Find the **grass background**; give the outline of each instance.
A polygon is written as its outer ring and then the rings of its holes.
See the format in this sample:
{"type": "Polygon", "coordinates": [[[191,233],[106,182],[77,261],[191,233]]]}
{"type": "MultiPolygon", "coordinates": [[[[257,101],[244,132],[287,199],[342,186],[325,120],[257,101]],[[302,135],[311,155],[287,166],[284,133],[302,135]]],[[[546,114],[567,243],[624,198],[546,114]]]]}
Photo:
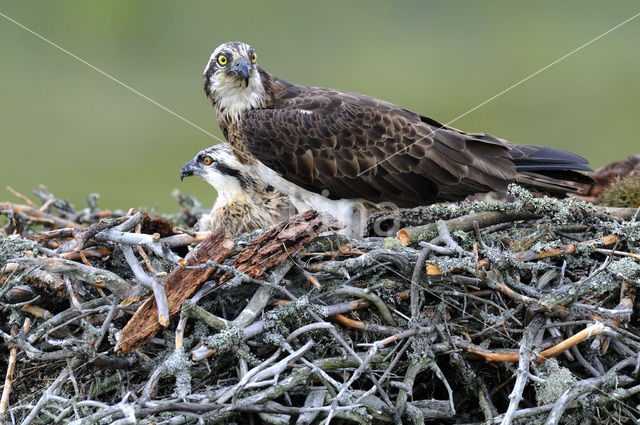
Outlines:
{"type": "MultiPolygon", "coordinates": [[[[382,98],[446,123],[640,11],[638,2],[558,1],[517,2],[497,1],[402,1],[242,2],[145,0],[19,2],[0,0],[0,12],[24,25],[221,138],[213,110],[203,93],[201,74],[212,50],[223,41],[242,40],[256,48],[260,65],[279,77],[301,84],[334,87],[382,98]]],[[[210,205],[216,194],[198,178],[179,181],[179,167],[215,140],[0,16],[0,191],[2,200],[15,199],[3,189],[7,184],[26,194],[43,182],[51,192],[81,207],[87,194],[98,191],[102,208],[157,207],[163,212],[175,212],[178,208],[170,193],[176,186],[210,205]]],[[[640,17],[452,124],[467,131],[485,131],[515,142],[555,146],[579,152],[590,160],[594,168],[639,152],[640,113],[640,17]]]]}

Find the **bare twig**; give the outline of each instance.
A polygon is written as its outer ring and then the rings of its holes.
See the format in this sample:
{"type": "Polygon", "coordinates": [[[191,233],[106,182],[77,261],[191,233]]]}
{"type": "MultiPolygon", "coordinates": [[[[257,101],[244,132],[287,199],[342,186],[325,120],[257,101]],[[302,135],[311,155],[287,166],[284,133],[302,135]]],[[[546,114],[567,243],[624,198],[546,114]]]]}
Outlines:
{"type": "Polygon", "coordinates": [[[169,307],[164,287],[153,277],[146,274],[140,266],[130,246],[125,246],[123,250],[126,260],[137,279],[140,283],[149,288],[152,289],[157,308],[158,316],[158,322],[165,327],[169,325],[169,307]]]}

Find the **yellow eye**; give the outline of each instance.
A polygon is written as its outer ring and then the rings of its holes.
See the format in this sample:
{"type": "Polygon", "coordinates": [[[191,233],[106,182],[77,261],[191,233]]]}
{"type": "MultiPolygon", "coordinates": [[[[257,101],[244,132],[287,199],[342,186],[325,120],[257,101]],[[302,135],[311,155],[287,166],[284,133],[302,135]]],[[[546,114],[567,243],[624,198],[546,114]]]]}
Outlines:
{"type": "Polygon", "coordinates": [[[217,60],[218,62],[221,66],[225,66],[227,64],[228,60],[226,56],[224,55],[220,55],[217,60]]]}
{"type": "Polygon", "coordinates": [[[202,160],[205,165],[211,165],[211,164],[213,161],[212,157],[207,155],[202,160]]]}
{"type": "Polygon", "coordinates": [[[254,51],[251,55],[251,59],[252,63],[255,63],[257,60],[257,56],[255,52],[254,51]]]}

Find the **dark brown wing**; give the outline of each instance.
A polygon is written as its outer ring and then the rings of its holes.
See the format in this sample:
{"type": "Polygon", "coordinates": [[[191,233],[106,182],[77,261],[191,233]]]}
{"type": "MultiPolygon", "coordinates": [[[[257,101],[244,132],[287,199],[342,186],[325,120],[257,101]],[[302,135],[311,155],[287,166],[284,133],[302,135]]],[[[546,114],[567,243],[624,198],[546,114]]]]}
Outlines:
{"type": "Polygon", "coordinates": [[[262,163],[276,171],[288,180],[306,189],[319,193],[325,192],[329,198],[362,198],[375,202],[393,202],[400,206],[421,205],[443,200],[456,200],[478,191],[504,190],[507,183],[514,180],[517,172],[505,145],[502,141],[487,135],[472,135],[445,127],[436,122],[395,105],[362,95],[327,89],[288,85],[271,109],[258,109],[244,113],[239,123],[238,130],[246,146],[262,163]]]}

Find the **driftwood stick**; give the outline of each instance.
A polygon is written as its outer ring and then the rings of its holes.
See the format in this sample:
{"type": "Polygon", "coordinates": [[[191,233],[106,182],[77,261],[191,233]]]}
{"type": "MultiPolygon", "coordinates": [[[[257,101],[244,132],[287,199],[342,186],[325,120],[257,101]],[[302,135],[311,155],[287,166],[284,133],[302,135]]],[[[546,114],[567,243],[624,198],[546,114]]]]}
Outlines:
{"type": "Polygon", "coordinates": [[[88,248],[75,252],[68,252],[60,254],[60,257],[66,259],[74,261],[82,260],[81,259],[83,255],[86,258],[104,258],[112,253],[110,249],[103,247],[98,248],[88,248]]]}
{"type": "MultiPolygon", "coordinates": [[[[579,332],[561,343],[554,346],[539,353],[535,360],[536,363],[541,363],[548,359],[556,356],[569,349],[573,346],[591,337],[602,334],[607,328],[601,323],[596,323],[579,332]]],[[[468,352],[481,356],[488,362],[515,362],[519,361],[519,355],[516,353],[499,353],[491,352],[469,343],[464,340],[456,338],[456,344],[463,348],[468,352]]]]}
{"type": "Polygon", "coordinates": [[[419,255],[412,274],[410,292],[410,308],[411,318],[416,319],[418,314],[420,302],[418,289],[422,280],[424,265],[432,250],[428,245],[422,249],[419,255]]]}
{"type": "MultiPolygon", "coordinates": [[[[524,209],[519,211],[489,211],[469,214],[464,216],[444,221],[450,231],[472,231],[474,226],[473,223],[475,220],[480,228],[502,223],[540,218],[542,213],[531,212],[524,209]]],[[[397,234],[397,237],[402,246],[416,245],[423,241],[427,241],[437,236],[437,223],[431,223],[426,225],[401,229],[397,234]]],[[[608,216],[617,219],[627,220],[631,219],[636,212],[636,208],[611,208],[594,206],[594,210],[599,213],[604,217],[608,216]]]]}
{"type": "Polygon", "coordinates": [[[33,316],[39,319],[45,319],[45,320],[49,319],[54,316],[52,313],[38,306],[30,305],[25,305],[21,307],[20,306],[20,310],[33,316]]]}
{"type": "MultiPolygon", "coordinates": [[[[119,219],[103,219],[98,222],[91,225],[86,230],[80,231],[74,228],[74,232],[73,236],[75,241],[75,245],[72,249],[76,251],[79,251],[83,249],[86,242],[102,231],[110,228],[124,223],[129,217],[123,217],[119,219]]],[[[70,248],[74,245],[70,244],[69,247],[70,248]]]]}
{"type": "Polygon", "coordinates": [[[268,401],[273,400],[280,396],[287,391],[306,382],[311,374],[311,369],[307,367],[300,367],[293,370],[290,375],[270,387],[255,394],[238,399],[233,404],[230,408],[222,408],[218,410],[203,414],[203,418],[208,421],[219,421],[224,420],[233,415],[235,411],[251,406],[260,405],[268,401]]]}
{"type": "Polygon", "coordinates": [[[353,279],[349,274],[358,272],[358,276],[363,276],[363,270],[370,273],[377,269],[387,267],[387,263],[391,263],[404,273],[406,272],[410,262],[408,253],[401,254],[389,249],[375,249],[361,256],[341,261],[328,261],[307,267],[307,269],[313,272],[326,272],[339,277],[347,277],[349,281],[353,279]]]}
{"type": "MultiPolygon", "coordinates": [[[[494,211],[475,213],[444,221],[446,225],[453,232],[460,230],[465,231],[472,231],[476,221],[479,227],[485,227],[499,223],[539,218],[540,214],[535,214],[525,210],[508,212],[494,211]]],[[[438,236],[438,223],[431,223],[423,226],[411,227],[401,229],[397,234],[397,238],[402,246],[416,245],[423,241],[428,241],[438,236]]]]}
{"type": "Polygon", "coordinates": [[[518,261],[529,261],[542,259],[560,255],[575,253],[580,246],[597,244],[608,245],[616,244],[621,238],[617,235],[609,235],[600,238],[573,244],[564,245],[558,248],[536,252],[528,250],[527,251],[523,251],[513,254],[514,259],[518,261]]]}
{"type": "Polygon", "coordinates": [[[380,298],[369,290],[359,288],[347,285],[343,285],[337,288],[332,291],[332,294],[339,295],[347,295],[365,299],[378,309],[383,319],[391,326],[397,326],[397,324],[388,308],[380,298]]]}
{"type": "Polygon", "coordinates": [[[605,249],[601,248],[595,248],[594,251],[605,255],[613,255],[630,257],[640,261],[640,254],[637,254],[626,252],[614,250],[605,249]]]}
{"type": "Polygon", "coordinates": [[[611,207],[597,206],[597,205],[592,208],[596,211],[602,215],[626,221],[629,220],[634,220],[637,216],[637,214],[640,209],[632,208],[611,207]]]}
{"type": "MultiPolygon", "coordinates": [[[[251,323],[260,315],[267,304],[271,296],[273,286],[261,285],[255,293],[247,305],[237,317],[232,322],[232,326],[245,327],[251,323]]],[[[287,261],[277,266],[276,266],[269,277],[270,282],[274,285],[278,285],[293,265],[292,261],[287,261]]]]}
{"type": "Polygon", "coordinates": [[[0,202],[0,210],[11,210],[15,212],[23,214],[31,220],[35,222],[49,225],[56,228],[64,228],[68,227],[77,228],[82,228],[80,224],[67,220],[62,219],[56,216],[41,211],[37,208],[31,207],[31,206],[15,204],[10,202],[0,202]]]}
{"type": "Polygon", "coordinates": [[[402,382],[403,386],[398,392],[396,403],[396,411],[402,416],[405,411],[407,402],[412,393],[415,380],[419,372],[423,370],[433,359],[428,355],[424,355],[420,360],[410,363],[406,370],[405,376],[402,382]]]}
{"type": "Polygon", "coordinates": [[[144,234],[119,231],[113,228],[101,232],[94,236],[94,239],[100,241],[105,242],[107,241],[127,245],[138,245],[149,249],[158,256],[166,259],[174,263],[179,263],[181,258],[162,243],[159,237],[157,238],[153,235],[144,234]]]}
{"type": "Polygon", "coordinates": [[[75,352],[79,352],[84,348],[79,346],[75,346],[70,349],[65,348],[57,351],[43,351],[35,347],[19,336],[14,336],[7,334],[0,330],[0,336],[10,343],[13,344],[23,351],[29,359],[44,361],[52,361],[65,359],[73,357],[75,352]]]}
{"type": "Polygon", "coordinates": [[[327,396],[327,390],[314,390],[310,391],[305,400],[303,407],[303,412],[299,415],[295,425],[310,425],[315,422],[320,412],[319,410],[311,410],[312,408],[316,408],[321,407],[324,401],[327,396]]]}
{"type": "Polygon", "coordinates": [[[39,207],[32,201],[26,196],[12,188],[11,186],[5,186],[7,190],[15,196],[24,201],[29,206],[33,208],[39,209],[39,207]]]}
{"type": "Polygon", "coordinates": [[[509,396],[510,402],[507,410],[500,425],[510,425],[521,401],[525,387],[530,375],[529,367],[531,356],[533,341],[541,326],[544,322],[544,315],[538,314],[529,323],[523,336],[519,351],[519,364],[516,374],[517,378],[512,391],[509,396]]]}
{"type": "Polygon", "coordinates": [[[164,327],[168,326],[169,322],[169,308],[166,294],[164,288],[158,283],[154,277],[147,275],[139,264],[137,259],[130,246],[124,246],[123,250],[126,260],[138,281],[145,286],[152,289],[158,313],[158,322],[164,327]]]}
{"type": "MultiPolygon", "coordinates": [[[[213,281],[206,281],[201,287],[192,297],[184,302],[181,310],[180,319],[176,327],[175,336],[175,348],[178,349],[183,347],[183,342],[184,334],[189,316],[184,311],[184,306],[188,304],[208,314],[212,314],[197,306],[197,303],[204,297],[213,291],[216,285],[213,281]]],[[[216,318],[218,316],[211,315],[216,318]]]]}
{"type": "Polygon", "coordinates": [[[112,230],[120,232],[127,232],[133,229],[144,220],[145,215],[142,211],[138,211],[138,212],[132,215],[127,214],[119,219],[120,224],[116,225],[112,230]]]}
{"type": "Polygon", "coordinates": [[[258,372],[250,378],[247,384],[255,383],[280,374],[286,370],[291,364],[297,361],[316,344],[313,340],[309,340],[300,348],[278,362],[271,366],[258,372]]]}
{"type": "MultiPolygon", "coordinates": [[[[15,368],[18,349],[15,345],[12,345],[9,351],[9,358],[7,364],[7,368],[4,385],[1,398],[0,399],[0,418],[6,419],[6,412],[8,405],[12,386],[14,381],[13,376],[15,368]]],[[[23,323],[22,332],[27,333],[31,323],[30,319],[26,318],[23,323]]],[[[11,335],[16,336],[18,332],[18,325],[13,325],[11,331],[11,335]]]]}
{"type": "Polygon", "coordinates": [[[74,230],[78,230],[71,227],[65,227],[67,228],[62,228],[36,233],[32,235],[32,239],[39,241],[53,239],[59,239],[72,238],[74,235],[74,230]]]}
{"type": "Polygon", "coordinates": [[[160,240],[161,243],[169,248],[176,248],[186,246],[204,241],[212,232],[194,232],[193,236],[185,233],[165,237],[160,240]]]}
{"type": "MultiPolygon", "coordinates": [[[[273,287],[261,284],[247,305],[235,319],[230,321],[211,314],[188,300],[183,304],[182,311],[186,316],[196,318],[201,320],[209,326],[218,330],[234,327],[244,328],[254,321],[257,316],[262,313],[270,298],[273,287]]],[[[271,275],[273,285],[277,285],[292,266],[292,262],[288,261],[275,268],[271,275]]],[[[237,276],[244,277],[248,282],[253,279],[238,271],[237,276]]],[[[203,264],[205,266],[215,266],[213,262],[209,261],[203,264]]],[[[233,268],[224,268],[224,270],[233,270],[233,268]]]]}
{"type": "Polygon", "coordinates": [[[166,368],[164,363],[159,363],[161,364],[157,365],[149,376],[142,390],[140,397],[143,402],[149,401],[151,397],[154,390],[159,382],[160,379],[164,373],[166,368]]]}
{"type": "Polygon", "coordinates": [[[99,286],[103,286],[115,295],[122,299],[126,298],[132,295],[132,286],[125,280],[116,274],[104,269],[100,269],[83,264],[61,258],[39,258],[21,257],[14,260],[16,263],[28,266],[37,267],[52,273],[58,273],[70,275],[89,283],[99,286]]]}
{"type": "MultiPolygon", "coordinates": [[[[250,370],[246,371],[238,383],[225,391],[216,399],[216,403],[224,403],[233,397],[249,383],[252,378],[267,368],[280,357],[282,350],[278,349],[275,353],[259,365],[250,370]]],[[[305,347],[305,352],[311,347],[305,347]]]]}
{"type": "Polygon", "coordinates": [[[102,325],[98,334],[93,342],[93,347],[97,350],[102,342],[104,337],[107,333],[112,322],[120,308],[116,299],[113,297],[109,311],[102,325]]]}
{"type": "Polygon", "coordinates": [[[393,335],[398,333],[401,331],[400,328],[382,325],[376,323],[366,322],[351,319],[347,317],[342,314],[336,314],[331,316],[335,321],[349,327],[360,329],[366,332],[377,333],[384,335],[393,335]]]}
{"type": "MultiPolygon", "coordinates": [[[[7,263],[7,270],[13,272],[25,270],[24,274],[15,277],[15,279],[7,280],[11,283],[16,283],[22,279],[24,279],[30,282],[39,282],[42,286],[47,287],[54,291],[63,292],[66,287],[64,280],[59,274],[52,273],[46,270],[40,269],[38,265],[29,267],[21,262],[15,262],[13,263],[7,263]]],[[[10,290],[9,292],[15,293],[18,291],[10,290]]],[[[2,290],[0,290],[0,295],[4,295],[2,290]]],[[[32,263],[37,265],[37,260],[32,263]]],[[[21,259],[15,259],[18,261],[21,259]]]]}
{"type": "Polygon", "coordinates": [[[232,327],[231,322],[225,319],[219,317],[211,313],[200,307],[191,300],[186,300],[182,305],[181,312],[187,317],[199,320],[201,321],[211,328],[220,330],[232,327]]]}
{"type": "Polygon", "coordinates": [[[491,289],[496,289],[508,297],[530,308],[535,307],[541,307],[538,299],[517,293],[510,288],[503,282],[501,281],[501,277],[497,275],[497,273],[488,272],[486,278],[484,281],[491,289]]]}
{"type": "Polygon", "coordinates": [[[157,277],[158,275],[158,270],[154,266],[151,261],[149,257],[141,246],[136,246],[136,250],[138,254],[143,260],[146,266],[149,271],[150,272],[157,277]]]}

